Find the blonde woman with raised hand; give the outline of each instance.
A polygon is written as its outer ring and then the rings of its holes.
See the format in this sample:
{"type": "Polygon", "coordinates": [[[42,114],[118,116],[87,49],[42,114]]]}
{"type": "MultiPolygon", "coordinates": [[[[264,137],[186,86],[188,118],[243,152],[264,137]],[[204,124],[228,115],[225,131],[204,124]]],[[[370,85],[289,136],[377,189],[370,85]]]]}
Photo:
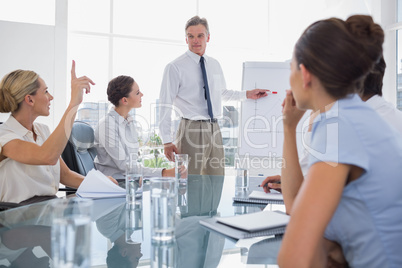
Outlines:
{"type": "Polygon", "coordinates": [[[89,94],[91,86],[95,84],[90,78],[85,76],[77,78],[75,71],[75,64],[73,60],[71,72],[71,100],[60,122],[52,134],[46,125],[34,121],[40,116],[48,116],[53,97],[49,92],[45,82],[36,72],[24,70],[17,70],[5,75],[0,83],[0,113],[11,113],[10,117],[0,127],[0,202],[30,203],[54,197],[59,187],[59,182],[70,187],[77,188],[85,177],[72,171],[68,168],[60,156],[67,143],[78,106],[82,102],[84,91],[89,94]]]}

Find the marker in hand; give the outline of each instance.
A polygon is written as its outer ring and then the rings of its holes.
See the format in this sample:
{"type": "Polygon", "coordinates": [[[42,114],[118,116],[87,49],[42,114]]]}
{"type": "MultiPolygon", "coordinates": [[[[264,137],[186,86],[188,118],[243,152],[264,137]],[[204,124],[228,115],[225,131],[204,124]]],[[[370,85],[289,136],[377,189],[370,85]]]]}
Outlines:
{"type": "Polygon", "coordinates": [[[265,95],[273,94],[277,94],[277,91],[264,90],[266,91],[264,92],[262,92],[258,93],[258,97],[267,96],[265,95]]]}
{"type": "Polygon", "coordinates": [[[277,91],[273,91],[266,89],[259,89],[256,87],[255,89],[251,90],[247,90],[246,95],[247,99],[255,99],[253,100],[259,99],[263,97],[265,97],[269,95],[270,94],[277,94],[277,91]]]}

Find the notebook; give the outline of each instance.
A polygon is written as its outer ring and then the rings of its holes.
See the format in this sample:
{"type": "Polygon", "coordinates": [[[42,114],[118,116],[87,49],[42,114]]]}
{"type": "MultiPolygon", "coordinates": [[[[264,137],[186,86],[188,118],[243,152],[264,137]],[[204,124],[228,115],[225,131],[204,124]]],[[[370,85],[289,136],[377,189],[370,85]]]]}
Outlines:
{"type": "Polygon", "coordinates": [[[236,201],[232,203],[232,206],[237,207],[253,207],[260,208],[264,209],[267,205],[268,204],[262,203],[252,203],[240,202],[236,202],[236,201]]]}
{"type": "Polygon", "coordinates": [[[200,220],[199,223],[205,227],[221,234],[237,239],[242,239],[261,236],[269,236],[283,234],[290,217],[282,212],[270,211],[263,211],[254,213],[228,217],[214,218],[209,218],[200,220]]]}
{"type": "Polygon", "coordinates": [[[262,191],[258,191],[254,190],[246,197],[233,197],[233,201],[238,202],[250,203],[271,204],[283,204],[283,197],[281,193],[266,193],[262,191]]]}

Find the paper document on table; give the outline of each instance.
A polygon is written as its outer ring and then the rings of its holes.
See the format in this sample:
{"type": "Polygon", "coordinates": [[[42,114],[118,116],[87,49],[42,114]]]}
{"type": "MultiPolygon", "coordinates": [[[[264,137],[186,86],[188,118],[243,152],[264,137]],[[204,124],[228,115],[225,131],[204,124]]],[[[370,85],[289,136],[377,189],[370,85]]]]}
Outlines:
{"type": "Polygon", "coordinates": [[[126,190],[115,184],[111,180],[98,170],[92,169],[87,175],[77,190],[76,195],[83,198],[105,198],[124,197],[126,194],[126,190]]]}

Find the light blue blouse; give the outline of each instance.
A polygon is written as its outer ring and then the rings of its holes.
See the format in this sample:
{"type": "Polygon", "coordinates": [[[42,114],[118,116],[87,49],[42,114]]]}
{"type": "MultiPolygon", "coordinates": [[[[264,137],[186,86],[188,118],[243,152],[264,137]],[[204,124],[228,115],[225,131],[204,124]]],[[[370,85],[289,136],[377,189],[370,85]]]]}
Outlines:
{"type": "Polygon", "coordinates": [[[317,162],[343,163],[360,167],[365,171],[361,177],[345,186],[341,200],[325,232],[325,238],[337,242],[342,246],[343,252],[348,262],[351,267],[402,267],[402,135],[389,125],[371,108],[356,95],[350,95],[346,98],[337,101],[329,111],[320,115],[315,119],[312,131],[309,166],[317,162]]]}

